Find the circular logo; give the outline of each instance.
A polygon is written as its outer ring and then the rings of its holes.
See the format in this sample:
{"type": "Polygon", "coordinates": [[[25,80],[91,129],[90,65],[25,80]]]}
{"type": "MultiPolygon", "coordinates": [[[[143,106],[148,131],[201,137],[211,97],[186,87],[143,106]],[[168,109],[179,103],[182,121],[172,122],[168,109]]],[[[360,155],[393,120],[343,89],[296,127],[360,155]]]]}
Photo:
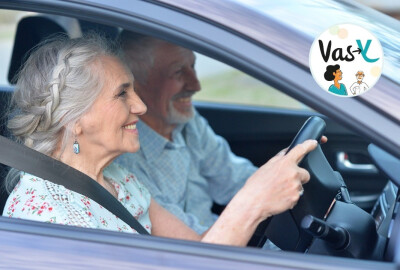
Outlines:
{"type": "Polygon", "coordinates": [[[332,94],[344,97],[351,97],[360,95],[372,88],[379,79],[381,75],[383,63],[383,53],[381,45],[378,39],[367,30],[359,26],[351,24],[341,24],[332,26],[315,39],[311,47],[309,59],[310,69],[313,77],[320,87],[332,94]]]}

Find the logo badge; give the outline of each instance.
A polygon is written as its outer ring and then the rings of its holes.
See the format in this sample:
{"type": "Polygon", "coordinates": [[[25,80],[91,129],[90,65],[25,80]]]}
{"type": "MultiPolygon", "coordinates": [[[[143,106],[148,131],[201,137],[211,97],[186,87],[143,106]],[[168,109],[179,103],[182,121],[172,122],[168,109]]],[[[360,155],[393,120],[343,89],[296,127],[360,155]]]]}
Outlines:
{"type": "Polygon", "coordinates": [[[374,86],[381,76],[383,64],[383,51],[379,40],[367,30],[359,26],[351,24],[341,24],[332,26],[315,39],[311,47],[309,59],[310,69],[313,77],[320,87],[325,90],[334,95],[345,97],[351,97],[360,95],[368,91],[374,86]]]}

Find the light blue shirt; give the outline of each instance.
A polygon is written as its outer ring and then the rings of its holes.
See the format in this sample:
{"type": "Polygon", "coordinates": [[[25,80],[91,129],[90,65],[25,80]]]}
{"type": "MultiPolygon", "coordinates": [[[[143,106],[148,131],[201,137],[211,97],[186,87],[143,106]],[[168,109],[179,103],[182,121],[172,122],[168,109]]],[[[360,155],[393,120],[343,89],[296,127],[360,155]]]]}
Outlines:
{"type": "Polygon", "coordinates": [[[234,155],[225,139],[215,134],[205,119],[195,112],[194,118],[186,124],[178,126],[172,133],[172,142],[161,136],[144,123],[140,121],[137,125],[141,147],[139,152],[125,154],[119,157],[115,161],[134,173],[137,177],[149,190],[154,199],[199,234],[208,229],[215,222],[215,217],[211,211],[213,201],[223,205],[227,204],[250,176],[258,169],[246,159],[234,155]]]}

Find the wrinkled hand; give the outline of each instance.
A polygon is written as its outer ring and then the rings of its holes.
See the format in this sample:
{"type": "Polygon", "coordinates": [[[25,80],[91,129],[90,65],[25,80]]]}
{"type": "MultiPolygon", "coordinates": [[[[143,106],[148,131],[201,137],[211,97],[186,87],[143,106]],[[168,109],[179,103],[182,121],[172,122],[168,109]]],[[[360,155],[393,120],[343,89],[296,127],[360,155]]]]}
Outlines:
{"type": "Polygon", "coordinates": [[[261,220],[280,213],[295,206],[300,196],[300,192],[302,189],[302,185],[308,182],[310,178],[308,171],[298,166],[298,164],[306,154],[315,149],[317,145],[317,141],[313,140],[308,140],[293,148],[290,152],[285,155],[285,149],[280,152],[261,167],[250,177],[241,191],[243,197],[250,201],[251,211],[257,211],[257,214],[261,220]]]}

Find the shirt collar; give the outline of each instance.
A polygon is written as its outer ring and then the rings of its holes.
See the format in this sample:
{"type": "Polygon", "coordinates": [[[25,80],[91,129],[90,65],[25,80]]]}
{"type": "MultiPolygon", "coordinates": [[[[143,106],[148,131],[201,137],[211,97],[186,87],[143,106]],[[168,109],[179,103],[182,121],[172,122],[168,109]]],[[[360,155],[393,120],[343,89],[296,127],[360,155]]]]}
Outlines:
{"type": "Polygon", "coordinates": [[[173,130],[172,135],[172,142],[168,140],[159,134],[142,121],[137,122],[137,127],[139,131],[139,139],[141,147],[141,150],[148,161],[151,161],[161,156],[162,152],[166,149],[174,149],[186,146],[186,144],[181,132],[186,124],[179,125],[173,130]]]}

